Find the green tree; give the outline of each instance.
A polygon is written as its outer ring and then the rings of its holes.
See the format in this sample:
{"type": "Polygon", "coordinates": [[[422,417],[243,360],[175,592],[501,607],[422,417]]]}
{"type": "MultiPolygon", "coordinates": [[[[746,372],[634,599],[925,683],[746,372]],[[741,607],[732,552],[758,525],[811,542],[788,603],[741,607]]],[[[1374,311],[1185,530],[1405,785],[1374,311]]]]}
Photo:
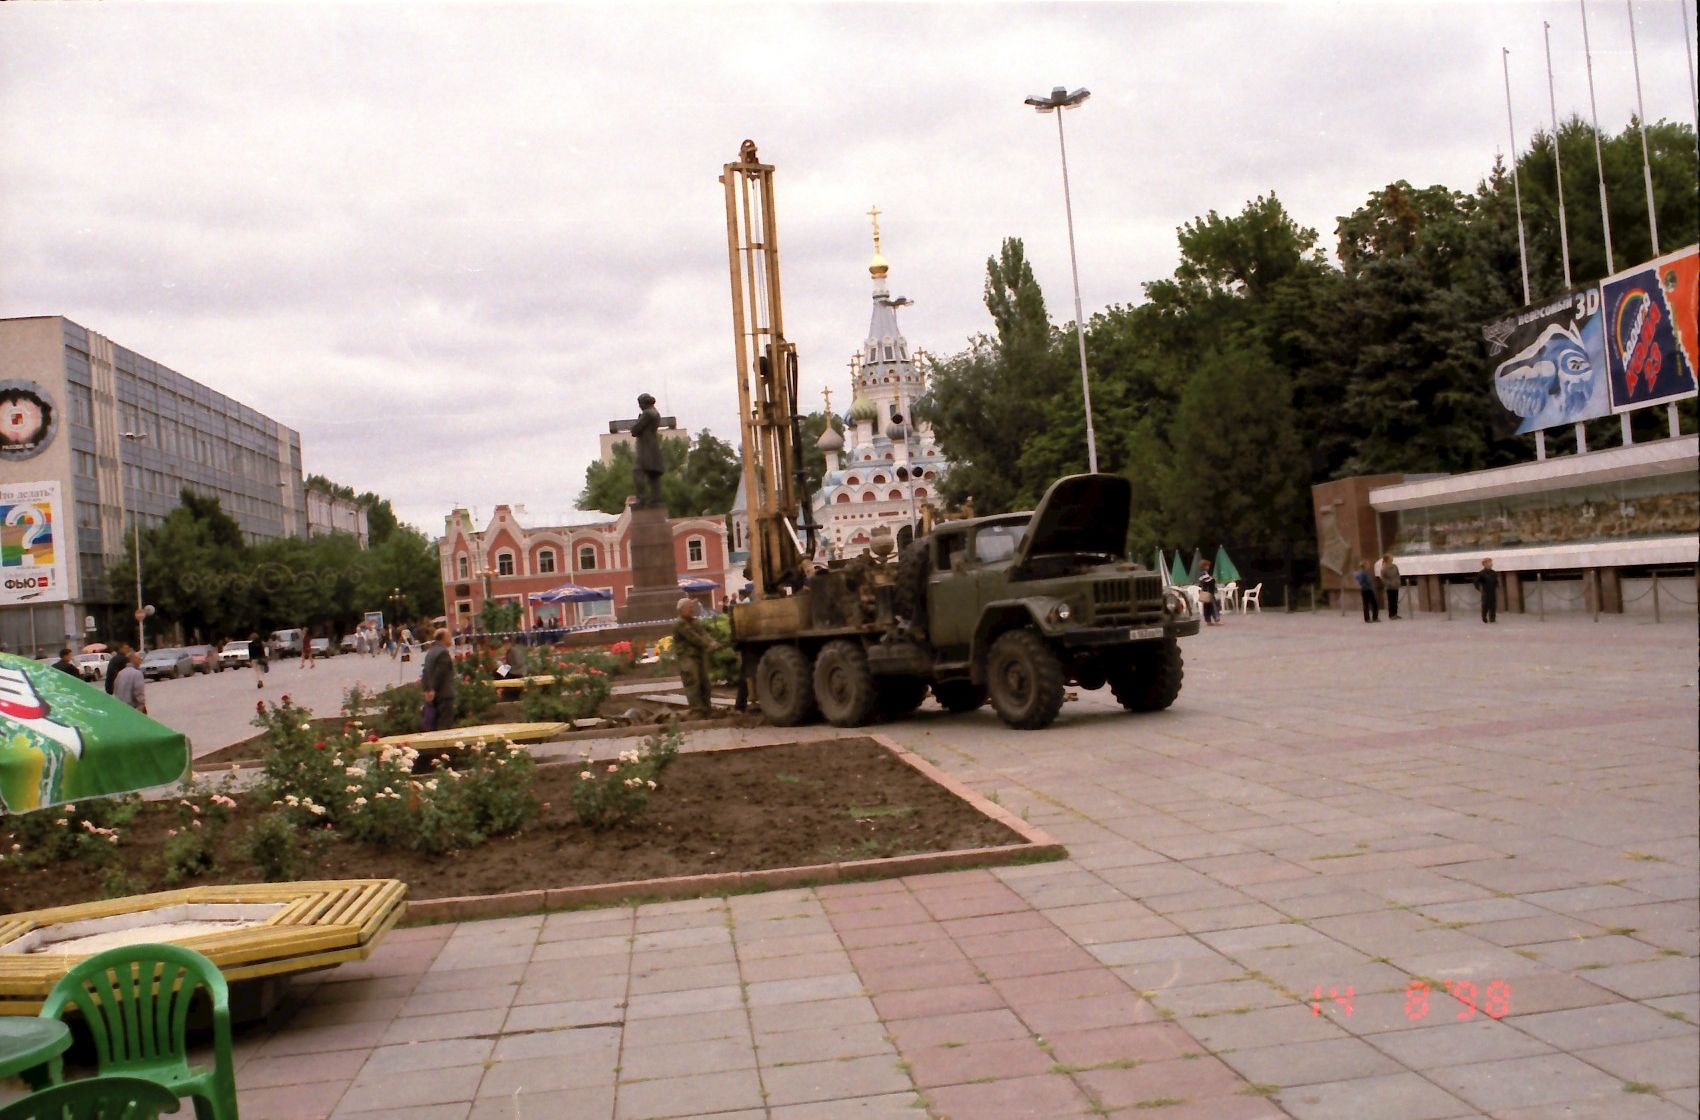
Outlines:
{"type": "Polygon", "coordinates": [[[1304,526],[1308,482],[1286,374],[1256,344],[1232,341],[1206,355],[1181,396],[1170,435],[1174,454],[1161,495],[1173,539],[1198,544],[1266,544],[1287,541],[1304,526]]]}
{"type": "MultiPolygon", "coordinates": [[[[661,442],[664,466],[662,495],[671,516],[719,515],[731,510],[741,470],[741,461],[734,448],[705,429],[692,441],[664,437],[661,442]]],[[[635,492],[633,473],[634,456],[630,443],[624,442],[614,445],[608,462],[594,461],[586,468],[586,482],[576,501],[577,508],[618,515],[635,492]]]]}

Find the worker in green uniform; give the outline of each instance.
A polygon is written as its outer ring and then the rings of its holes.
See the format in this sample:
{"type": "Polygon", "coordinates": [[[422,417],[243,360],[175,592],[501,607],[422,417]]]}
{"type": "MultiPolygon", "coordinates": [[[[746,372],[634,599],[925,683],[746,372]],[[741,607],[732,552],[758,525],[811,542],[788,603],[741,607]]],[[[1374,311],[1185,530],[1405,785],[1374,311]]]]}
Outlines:
{"type": "Polygon", "coordinates": [[[710,683],[707,662],[707,654],[720,646],[697,619],[698,603],[694,598],[684,597],[678,601],[678,618],[672,631],[673,645],[684,691],[689,704],[689,716],[703,717],[712,714],[709,689],[710,683]]]}

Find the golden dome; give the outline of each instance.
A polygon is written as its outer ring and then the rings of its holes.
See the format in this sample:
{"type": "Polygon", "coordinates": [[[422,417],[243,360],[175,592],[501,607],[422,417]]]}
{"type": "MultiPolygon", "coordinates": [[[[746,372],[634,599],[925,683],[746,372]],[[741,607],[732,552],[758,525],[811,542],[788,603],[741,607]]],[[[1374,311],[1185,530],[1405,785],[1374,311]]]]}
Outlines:
{"type": "Polygon", "coordinates": [[[870,261],[869,268],[870,275],[875,278],[884,278],[889,270],[888,262],[877,250],[870,261]]]}

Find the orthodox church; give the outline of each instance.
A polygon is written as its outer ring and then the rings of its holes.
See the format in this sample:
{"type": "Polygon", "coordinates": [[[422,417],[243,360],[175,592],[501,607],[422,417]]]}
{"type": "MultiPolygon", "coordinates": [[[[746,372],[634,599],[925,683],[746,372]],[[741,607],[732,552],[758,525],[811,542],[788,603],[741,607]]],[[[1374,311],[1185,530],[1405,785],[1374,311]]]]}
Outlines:
{"type": "MultiPolygon", "coordinates": [[[[831,422],[816,444],[826,458],[826,471],[813,503],[814,518],[820,529],[816,561],[856,556],[869,548],[876,529],[886,528],[899,548],[911,539],[948,466],[936,444],[930,424],[913,418],[914,403],[927,391],[920,352],[911,348],[898,323],[897,310],[912,301],[891,296],[887,281],[889,266],[882,254],[877,209],[868,212],[873,220],[874,254],[868,268],[872,283],[871,321],[861,347],[850,361],[852,404],[842,416],[832,414],[830,388],[823,392],[831,422]]],[[[733,563],[747,559],[747,511],[741,486],[732,513],[733,563]]]]}

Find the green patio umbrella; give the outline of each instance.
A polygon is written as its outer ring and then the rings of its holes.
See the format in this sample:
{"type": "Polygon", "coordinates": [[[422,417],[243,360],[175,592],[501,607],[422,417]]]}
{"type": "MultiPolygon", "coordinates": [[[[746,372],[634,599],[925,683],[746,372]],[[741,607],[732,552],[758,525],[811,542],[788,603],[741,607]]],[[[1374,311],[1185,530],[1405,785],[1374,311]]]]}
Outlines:
{"type": "Polygon", "coordinates": [[[1214,573],[1219,583],[1224,585],[1230,582],[1238,582],[1242,577],[1226,552],[1225,547],[1219,546],[1216,555],[1214,565],[1214,573]]]}
{"type": "Polygon", "coordinates": [[[1188,583],[1196,583],[1199,575],[1202,570],[1202,555],[1201,550],[1195,548],[1188,572],[1189,572],[1188,583]]]}
{"type": "Polygon", "coordinates": [[[19,813],[89,798],[141,790],[176,782],[189,770],[190,750],[187,738],[89,684],[35,660],[0,653],[0,812],[19,813]]]}
{"type": "Polygon", "coordinates": [[[1173,562],[1170,575],[1170,580],[1173,586],[1181,586],[1190,583],[1186,569],[1182,564],[1180,550],[1177,549],[1173,562]]]}

